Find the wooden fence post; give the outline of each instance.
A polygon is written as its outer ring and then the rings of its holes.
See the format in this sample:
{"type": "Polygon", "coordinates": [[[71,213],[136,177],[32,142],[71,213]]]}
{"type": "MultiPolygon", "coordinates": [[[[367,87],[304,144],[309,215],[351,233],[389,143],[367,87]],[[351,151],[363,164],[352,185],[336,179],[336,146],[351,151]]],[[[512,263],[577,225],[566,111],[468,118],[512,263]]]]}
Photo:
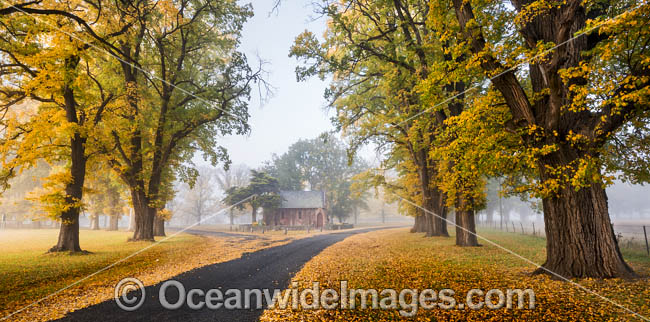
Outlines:
{"type": "Polygon", "coordinates": [[[645,227],[644,225],[643,227],[643,235],[645,238],[645,250],[648,255],[650,255],[650,246],[648,246],[648,232],[646,232],[645,227]]]}

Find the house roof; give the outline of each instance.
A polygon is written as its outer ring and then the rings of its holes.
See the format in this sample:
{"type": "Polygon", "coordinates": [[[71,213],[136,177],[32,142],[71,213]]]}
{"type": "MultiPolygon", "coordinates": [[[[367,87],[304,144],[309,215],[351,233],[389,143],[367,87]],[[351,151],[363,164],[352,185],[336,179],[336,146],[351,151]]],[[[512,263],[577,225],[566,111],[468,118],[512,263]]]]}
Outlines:
{"type": "Polygon", "coordinates": [[[305,208],[325,208],[325,199],[323,191],[281,191],[280,194],[282,196],[283,200],[280,208],[290,209],[305,208]]]}

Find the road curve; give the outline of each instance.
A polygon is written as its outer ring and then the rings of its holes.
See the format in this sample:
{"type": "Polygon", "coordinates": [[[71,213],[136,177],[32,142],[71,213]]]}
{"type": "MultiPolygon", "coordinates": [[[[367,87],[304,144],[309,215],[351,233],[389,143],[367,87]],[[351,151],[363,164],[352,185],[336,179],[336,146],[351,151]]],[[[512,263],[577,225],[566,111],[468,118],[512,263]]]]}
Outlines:
{"type": "MultiPolygon", "coordinates": [[[[292,277],[308,261],[327,247],[340,241],[352,235],[378,229],[378,228],[365,229],[318,235],[293,241],[287,244],[245,254],[241,258],[227,262],[210,265],[192,270],[171,278],[182,283],[186,291],[196,288],[206,291],[217,288],[223,292],[227,289],[243,289],[283,289],[287,288],[292,277]]],[[[227,310],[222,308],[214,310],[204,308],[200,310],[192,310],[185,303],[181,308],[174,310],[165,309],[160,303],[158,296],[162,282],[145,288],[146,297],[142,306],[135,311],[129,312],[120,309],[114,299],[107,301],[68,314],[63,318],[55,321],[86,321],[90,322],[105,321],[219,321],[257,321],[263,310],[251,309],[227,310]]],[[[167,292],[166,299],[171,303],[175,303],[178,298],[178,294],[172,286],[167,292]]]]}

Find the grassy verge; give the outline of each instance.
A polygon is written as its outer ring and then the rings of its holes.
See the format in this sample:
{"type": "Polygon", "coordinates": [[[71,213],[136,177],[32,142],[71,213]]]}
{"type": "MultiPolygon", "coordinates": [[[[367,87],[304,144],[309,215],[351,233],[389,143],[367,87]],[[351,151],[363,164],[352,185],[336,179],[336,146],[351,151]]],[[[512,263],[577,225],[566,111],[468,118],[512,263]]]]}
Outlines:
{"type": "Polygon", "coordinates": [[[56,240],[58,231],[51,229],[41,230],[0,230],[0,318],[5,316],[34,302],[148,246],[154,246],[68,289],[13,316],[8,320],[19,321],[42,321],[62,317],[65,313],[104,301],[112,297],[115,284],[124,277],[136,277],[142,280],[145,285],[151,285],[191,269],[240,257],[244,253],[285,243],[287,239],[276,238],[245,240],[238,238],[217,238],[180,234],[156,244],[149,242],[126,242],[133,233],[81,230],[80,235],[82,249],[92,252],[86,255],[56,254],[45,253],[56,240]]]}
{"type": "MultiPolygon", "coordinates": [[[[399,293],[401,289],[451,289],[455,291],[454,297],[458,303],[465,303],[465,295],[471,289],[481,289],[485,291],[497,288],[502,290],[531,288],[535,292],[536,304],[534,309],[487,309],[471,310],[466,308],[419,310],[412,320],[423,321],[635,321],[634,317],[618,307],[569,283],[553,280],[546,276],[531,276],[534,266],[484,241],[482,247],[461,248],[454,245],[454,238],[423,238],[421,234],[410,234],[407,229],[392,229],[353,236],[328,248],[305,265],[294,278],[301,288],[311,288],[312,282],[319,281],[321,290],[330,287],[338,291],[342,280],[348,281],[349,288],[364,289],[395,289],[399,293]]],[[[650,316],[650,282],[647,277],[650,272],[650,258],[637,254],[626,254],[627,260],[643,278],[627,281],[617,279],[603,280],[582,279],[575,282],[644,316],[650,316]]],[[[404,319],[397,310],[354,310],[346,309],[324,310],[285,310],[275,309],[265,311],[261,321],[390,321],[404,319]]],[[[484,230],[478,233],[510,250],[537,263],[542,263],[545,258],[545,240],[538,237],[484,230]]]]}

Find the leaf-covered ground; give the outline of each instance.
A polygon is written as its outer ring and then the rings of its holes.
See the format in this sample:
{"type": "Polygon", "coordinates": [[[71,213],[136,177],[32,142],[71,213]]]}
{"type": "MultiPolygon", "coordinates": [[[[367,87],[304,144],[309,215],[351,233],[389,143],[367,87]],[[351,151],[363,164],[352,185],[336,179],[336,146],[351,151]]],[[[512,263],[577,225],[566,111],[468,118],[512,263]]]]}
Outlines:
{"type": "MultiPolygon", "coordinates": [[[[319,281],[321,290],[328,287],[338,290],[342,279],[348,281],[349,288],[400,289],[454,289],[456,301],[464,302],[466,292],[474,288],[486,290],[497,288],[502,289],[533,288],[536,298],[536,307],[531,310],[503,309],[493,310],[486,308],[477,310],[463,309],[444,310],[439,308],[428,310],[420,309],[414,318],[407,319],[400,316],[397,310],[282,310],[278,309],[265,311],[261,321],[391,321],[400,319],[423,321],[632,321],[639,320],[618,307],[567,282],[553,280],[546,276],[531,276],[533,266],[484,241],[480,241],[483,246],[474,248],[461,248],[454,245],[454,238],[423,238],[422,234],[412,234],[406,229],[392,229],[353,236],[328,248],[306,264],[293,280],[300,283],[300,288],[310,288],[313,281],[319,281]]],[[[626,259],[643,278],[633,280],[599,280],[583,279],[576,282],[646,317],[650,316],[650,258],[644,253],[625,253],[626,259]]],[[[500,245],[538,263],[542,263],[545,257],[545,240],[537,237],[486,230],[478,233],[500,245]]]]}
{"type": "MultiPolygon", "coordinates": [[[[86,255],[54,254],[45,253],[56,240],[58,231],[51,229],[41,230],[0,230],[0,319],[17,310],[148,246],[153,244],[149,242],[126,242],[133,233],[81,230],[80,237],[82,249],[92,252],[86,255]]],[[[151,285],[192,269],[210,264],[231,260],[240,257],[243,253],[283,244],[292,239],[285,236],[266,236],[262,239],[218,238],[181,234],[164,241],[125,261],[33,306],[11,317],[8,321],[44,321],[62,317],[65,313],[83,308],[112,298],[115,284],[124,277],[137,277],[146,285],[151,285]]]]}

